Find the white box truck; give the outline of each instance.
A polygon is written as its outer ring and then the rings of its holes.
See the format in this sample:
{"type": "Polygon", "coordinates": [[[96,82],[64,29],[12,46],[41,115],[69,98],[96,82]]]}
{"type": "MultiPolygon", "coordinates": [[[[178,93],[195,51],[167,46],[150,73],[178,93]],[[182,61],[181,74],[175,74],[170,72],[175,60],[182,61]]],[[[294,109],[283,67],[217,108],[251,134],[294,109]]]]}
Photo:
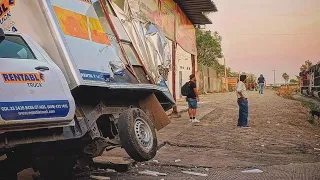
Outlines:
{"type": "Polygon", "coordinates": [[[116,30],[125,35],[125,30],[113,16],[109,22],[103,9],[109,1],[102,0],[0,0],[0,133],[0,179],[8,180],[17,178],[17,172],[29,167],[39,172],[44,179],[71,179],[72,168],[78,160],[99,156],[106,150],[121,147],[136,161],[144,161],[152,159],[155,155],[157,150],[157,142],[156,131],[171,123],[164,111],[169,109],[175,104],[167,86],[152,82],[144,65],[140,60],[127,36],[125,43],[120,42],[116,30]]]}

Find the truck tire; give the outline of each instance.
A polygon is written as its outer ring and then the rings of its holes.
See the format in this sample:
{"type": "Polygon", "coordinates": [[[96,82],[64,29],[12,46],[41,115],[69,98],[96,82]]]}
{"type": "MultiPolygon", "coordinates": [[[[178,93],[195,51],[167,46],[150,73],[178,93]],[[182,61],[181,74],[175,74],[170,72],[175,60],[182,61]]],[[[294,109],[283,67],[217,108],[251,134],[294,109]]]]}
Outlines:
{"type": "Polygon", "coordinates": [[[148,116],[140,109],[136,108],[132,108],[125,111],[120,115],[118,123],[119,136],[121,141],[122,146],[131,158],[139,162],[147,161],[155,157],[157,150],[157,139],[154,125],[150,120],[148,116]]]}

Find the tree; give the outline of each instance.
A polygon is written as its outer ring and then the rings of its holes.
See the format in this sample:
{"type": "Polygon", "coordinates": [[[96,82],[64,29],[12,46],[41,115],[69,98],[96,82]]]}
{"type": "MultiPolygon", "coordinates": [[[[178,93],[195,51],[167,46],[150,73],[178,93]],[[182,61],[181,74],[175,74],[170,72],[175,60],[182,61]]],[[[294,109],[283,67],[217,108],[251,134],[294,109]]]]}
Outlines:
{"type": "Polygon", "coordinates": [[[217,73],[222,74],[224,71],[224,65],[221,65],[218,61],[219,58],[223,58],[223,56],[221,44],[222,38],[218,33],[218,32],[205,31],[197,29],[196,32],[196,38],[198,57],[197,55],[198,62],[202,65],[209,67],[213,67],[217,72],[217,73]]]}
{"type": "Polygon", "coordinates": [[[301,65],[300,70],[300,72],[304,72],[310,70],[308,69],[312,66],[312,62],[310,60],[306,60],[308,61],[305,61],[303,65],[301,65]]]}
{"type": "Polygon", "coordinates": [[[247,80],[249,84],[251,83],[255,83],[257,81],[257,77],[256,79],[255,75],[251,74],[248,75],[248,80],[247,80]]]}
{"type": "Polygon", "coordinates": [[[227,76],[230,77],[238,77],[239,75],[239,73],[237,72],[233,72],[232,73],[231,68],[227,67],[227,76]]]}
{"type": "Polygon", "coordinates": [[[225,66],[220,64],[218,61],[214,61],[213,66],[212,66],[216,71],[218,74],[224,74],[225,68],[225,66]]]}
{"type": "Polygon", "coordinates": [[[282,76],[285,81],[286,84],[288,84],[289,79],[289,75],[287,73],[283,73],[283,75],[282,76]]]}
{"type": "Polygon", "coordinates": [[[290,79],[290,81],[289,82],[293,84],[297,84],[298,82],[298,80],[296,79],[290,79]]]}

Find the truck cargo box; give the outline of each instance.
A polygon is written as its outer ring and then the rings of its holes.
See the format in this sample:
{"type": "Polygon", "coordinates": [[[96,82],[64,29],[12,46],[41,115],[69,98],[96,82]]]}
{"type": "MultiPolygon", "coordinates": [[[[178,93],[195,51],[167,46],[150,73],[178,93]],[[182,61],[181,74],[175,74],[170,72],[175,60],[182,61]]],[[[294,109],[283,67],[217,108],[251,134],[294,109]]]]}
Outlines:
{"type": "MultiPolygon", "coordinates": [[[[81,0],[30,0],[26,1],[4,0],[3,3],[8,10],[1,15],[1,27],[6,31],[16,31],[27,34],[39,44],[60,68],[64,74],[71,90],[81,86],[85,86],[106,87],[110,89],[126,89],[147,90],[155,91],[157,96],[166,105],[166,109],[170,108],[174,102],[173,98],[164,82],[161,83],[149,81],[153,77],[142,79],[149,75],[141,73],[137,67],[142,66],[137,56],[129,58],[129,62],[124,58],[114,34],[110,28],[110,25],[102,11],[100,4],[98,0],[87,1],[81,0]],[[132,71],[136,68],[136,72],[132,71]],[[134,67],[132,65],[139,65],[134,67]]],[[[112,20],[123,40],[131,42],[120,22],[118,18],[112,17],[112,20]]],[[[126,52],[130,51],[131,46],[126,52]]]]}

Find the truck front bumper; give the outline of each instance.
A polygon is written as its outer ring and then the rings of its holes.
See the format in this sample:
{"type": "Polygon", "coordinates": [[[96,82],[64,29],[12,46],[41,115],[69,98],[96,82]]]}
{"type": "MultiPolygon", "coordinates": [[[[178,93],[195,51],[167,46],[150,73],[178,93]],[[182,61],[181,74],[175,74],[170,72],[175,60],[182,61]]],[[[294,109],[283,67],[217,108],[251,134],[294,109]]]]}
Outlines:
{"type": "Polygon", "coordinates": [[[23,145],[35,143],[39,143],[50,142],[66,140],[81,138],[85,133],[80,127],[78,122],[74,126],[56,127],[33,129],[20,130],[16,131],[6,131],[1,133],[0,136],[0,152],[4,150],[12,148],[21,145],[23,145]]]}

